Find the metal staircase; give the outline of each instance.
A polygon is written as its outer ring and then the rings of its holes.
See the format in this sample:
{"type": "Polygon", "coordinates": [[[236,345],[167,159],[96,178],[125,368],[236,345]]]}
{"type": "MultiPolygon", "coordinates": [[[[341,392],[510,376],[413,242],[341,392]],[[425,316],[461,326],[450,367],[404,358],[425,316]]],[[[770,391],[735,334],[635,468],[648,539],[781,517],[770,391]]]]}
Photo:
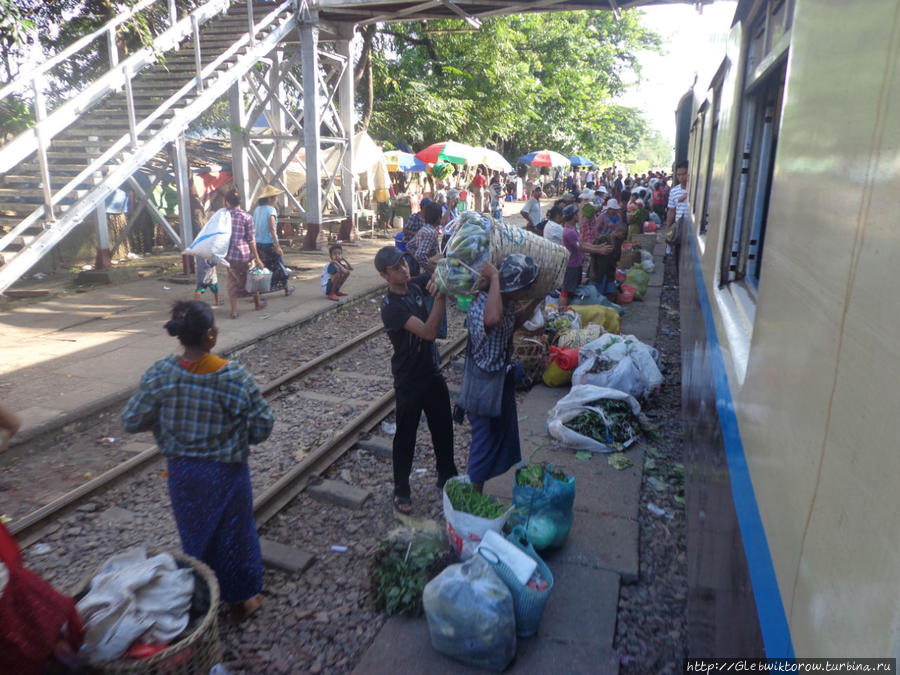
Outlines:
{"type": "Polygon", "coordinates": [[[298,27],[298,4],[296,0],[278,2],[210,0],[186,16],[177,18],[174,0],[143,0],[128,11],[0,90],[0,100],[15,95],[33,98],[36,125],[0,146],[0,294],[8,288],[70,232],[103,205],[106,197],[167,145],[178,140],[190,124],[298,27]],[[105,42],[111,68],[51,111],[44,109],[47,74],[51,68],[85,49],[94,49],[105,42]],[[152,5],[167,6],[170,26],[147,47],[119,62],[115,29],[152,5]]]}

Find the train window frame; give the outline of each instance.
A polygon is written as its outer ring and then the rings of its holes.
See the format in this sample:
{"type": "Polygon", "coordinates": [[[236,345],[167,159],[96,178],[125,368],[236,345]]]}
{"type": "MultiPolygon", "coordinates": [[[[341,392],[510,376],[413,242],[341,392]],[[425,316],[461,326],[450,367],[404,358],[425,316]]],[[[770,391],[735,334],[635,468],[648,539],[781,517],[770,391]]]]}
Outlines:
{"type": "Polygon", "coordinates": [[[712,185],[712,178],[715,162],[721,114],[721,106],[724,76],[727,69],[727,61],[724,61],[712,81],[710,88],[711,95],[708,96],[709,108],[709,117],[711,121],[710,136],[706,155],[703,159],[704,163],[704,169],[702,173],[704,186],[701,194],[699,218],[695,219],[698,224],[698,235],[704,243],[709,225],[709,215],[710,193],[712,185]]]}
{"type": "Polygon", "coordinates": [[[742,99],[738,141],[741,147],[741,160],[740,171],[735,171],[729,208],[728,226],[724,241],[721,279],[723,284],[743,282],[749,285],[754,296],[759,283],[763,253],[778,136],[780,131],[786,69],[786,55],[746,88],[742,99]]]}
{"type": "Polygon", "coordinates": [[[752,18],[745,48],[746,55],[736,143],[739,162],[732,167],[731,188],[721,254],[719,283],[720,287],[737,282],[745,283],[754,298],[759,284],[778,136],[780,129],[794,0],[768,0],[752,18]],[[775,28],[780,30],[776,38],[772,35],[775,28]]]}

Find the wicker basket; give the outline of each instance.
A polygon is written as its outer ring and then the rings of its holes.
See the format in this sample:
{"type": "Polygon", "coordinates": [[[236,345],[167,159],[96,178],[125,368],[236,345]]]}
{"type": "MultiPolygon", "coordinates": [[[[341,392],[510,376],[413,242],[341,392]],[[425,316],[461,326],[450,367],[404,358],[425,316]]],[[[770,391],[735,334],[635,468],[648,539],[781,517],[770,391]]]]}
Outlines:
{"type": "Polygon", "coordinates": [[[482,555],[507,586],[512,594],[516,621],[516,633],[518,637],[529,637],[536,634],[548,599],[554,583],[552,572],[535,550],[529,540],[526,531],[521,525],[516,525],[507,539],[536,562],[538,574],[549,584],[546,589],[538,590],[521,583],[510,568],[496,557],[482,555]]]}
{"type": "Polygon", "coordinates": [[[525,372],[526,380],[521,387],[529,387],[540,380],[547,365],[548,353],[548,347],[546,335],[543,330],[539,331],[527,331],[522,330],[514,332],[513,345],[511,360],[520,362],[525,372]]]}
{"type": "MultiPolygon", "coordinates": [[[[212,667],[221,661],[221,649],[218,626],[219,587],[214,572],[201,561],[179,552],[170,552],[179,568],[191,567],[195,583],[194,602],[208,594],[210,606],[204,615],[192,620],[178,640],[164,650],[146,659],[125,658],[88,664],[88,672],[101,673],[140,673],[144,675],[193,675],[199,673],[208,673],[212,667]]],[[[90,574],[79,586],[73,595],[77,600],[88,592],[94,574],[90,574]]]]}
{"type": "Polygon", "coordinates": [[[558,335],[556,340],[557,346],[568,348],[578,348],[587,344],[597,339],[606,332],[603,327],[598,324],[591,323],[582,329],[574,329],[563,332],[558,335]]]}
{"type": "Polygon", "coordinates": [[[569,257],[567,249],[536,234],[522,229],[516,226],[493,220],[490,233],[490,250],[491,262],[498,267],[506,257],[514,253],[522,253],[532,258],[537,264],[540,271],[537,279],[531,288],[531,297],[536,298],[545,296],[562,285],[569,257]]]}

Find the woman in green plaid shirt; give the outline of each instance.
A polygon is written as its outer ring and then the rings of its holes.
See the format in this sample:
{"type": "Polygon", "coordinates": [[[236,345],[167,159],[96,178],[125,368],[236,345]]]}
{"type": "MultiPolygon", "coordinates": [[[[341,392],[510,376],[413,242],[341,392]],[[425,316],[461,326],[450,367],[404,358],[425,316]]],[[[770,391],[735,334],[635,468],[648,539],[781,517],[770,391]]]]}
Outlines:
{"type": "Polygon", "coordinates": [[[248,465],[249,445],[263,442],[270,434],[275,420],[252,375],[239,363],[225,360],[211,353],[218,335],[211,308],[206,303],[181,301],[174,304],[171,320],[164,326],[170,335],[177,336],[184,348],[182,356],[172,355],[154,363],[143,375],[138,389],[120,415],[127,432],[152,431],[162,454],[167,458],[168,489],[184,552],[205,562],[215,571],[224,601],[231,604],[239,618],[248,616],[261,606],[258,595],[262,587],[262,563],[259,541],[253,517],[251,488],[248,465]]]}

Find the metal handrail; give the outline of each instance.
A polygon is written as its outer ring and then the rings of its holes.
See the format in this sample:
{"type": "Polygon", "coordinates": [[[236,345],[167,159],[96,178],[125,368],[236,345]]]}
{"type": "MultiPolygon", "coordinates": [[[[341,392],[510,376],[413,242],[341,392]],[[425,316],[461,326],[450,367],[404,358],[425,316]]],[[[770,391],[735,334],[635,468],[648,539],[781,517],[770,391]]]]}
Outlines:
{"type": "MultiPolygon", "coordinates": [[[[167,123],[161,136],[171,135],[168,129],[179,126],[178,119],[185,120],[184,113],[191,119],[199,112],[188,112],[199,109],[197,103],[205,109],[214,99],[204,100],[209,98],[208,85],[218,90],[223,82],[218,78],[210,78],[221,64],[233,56],[241,49],[247,47],[251,40],[250,34],[244,34],[239,38],[214,60],[201,70],[176,92],[149,114],[145,116],[137,123],[131,122],[129,132],[114,141],[101,156],[94,159],[90,165],[73,178],[60,190],[52,191],[47,204],[40,205],[11,231],[0,237],[0,252],[12,241],[56,205],[68,197],[70,193],[94,174],[108,164],[115,154],[123,150],[155,121],[171,109],[192,90],[196,89],[196,100],[183,111],[179,111],[171,122],[167,123]],[[198,87],[205,80],[210,83],[206,86],[198,87]]],[[[257,34],[281,19],[285,10],[295,6],[294,0],[286,0],[275,6],[249,31],[253,33],[253,42],[259,44],[255,39],[257,34]]],[[[85,200],[92,203],[96,202],[98,191],[102,184],[107,184],[106,190],[110,190],[109,183],[113,176],[109,176],[70,208],[62,219],[68,223],[78,220],[85,215],[81,211],[85,200]]],[[[129,85],[134,74],[132,70],[132,57],[117,66],[115,74],[123,76],[129,85]]],[[[148,148],[139,145],[134,148],[132,161],[146,161],[148,148]]],[[[213,0],[195,11],[203,15],[210,7],[223,5],[227,7],[231,4],[226,0],[213,0]]],[[[192,33],[198,20],[186,17],[177,24],[184,24],[192,33]]],[[[251,47],[248,55],[257,60],[264,55],[251,47]]],[[[55,240],[62,236],[55,226],[52,231],[45,234],[54,234],[48,239],[55,240]]],[[[113,173],[119,177],[114,180],[124,180],[128,176],[121,175],[123,167],[118,167],[113,173]]],[[[10,281],[3,278],[0,282],[0,290],[9,285],[10,281]]],[[[48,118],[69,108],[67,103],[48,118]]],[[[45,129],[39,128],[30,130],[39,136],[45,129]]],[[[66,127],[64,126],[59,129],[50,129],[49,132],[54,135],[66,127]]],[[[195,50],[199,48],[199,42],[195,42],[195,50]]],[[[46,247],[54,245],[48,241],[46,247]]],[[[18,267],[14,259],[13,266],[18,267]]],[[[133,57],[140,57],[138,52],[133,57]]],[[[49,186],[49,179],[44,183],[49,186]]],[[[107,73],[104,77],[108,77],[111,73],[107,73]]],[[[204,20],[212,17],[204,17],[204,20]]],[[[167,33],[172,32],[172,28],[167,33]]]]}
{"type": "MultiPolygon", "coordinates": [[[[129,133],[117,139],[98,157],[62,188],[46,196],[45,204],[35,209],[51,216],[53,207],[67,197],[70,192],[105,165],[116,154],[127,146],[131,142],[132,146],[136,146],[137,137],[191,91],[196,88],[198,93],[203,91],[202,82],[215,72],[218,67],[251,42],[249,34],[245,34],[238,39],[215,59],[197,72],[199,73],[139,121],[134,120],[133,100],[128,101],[129,133]]],[[[291,0],[287,1],[276,7],[251,29],[255,33],[264,30],[276,20],[285,7],[291,4],[291,0]]],[[[132,59],[140,61],[144,49],[108,72],[120,72],[129,85],[133,74],[130,70],[132,59]]],[[[0,252],[4,249],[26,228],[19,225],[0,239],[0,252]]],[[[189,24],[193,33],[196,19],[192,16],[181,20],[189,24]]],[[[220,4],[229,0],[214,0],[198,9],[204,9],[211,5],[220,4]]],[[[32,214],[26,219],[33,224],[42,214],[32,214]]],[[[50,135],[45,137],[47,141],[62,130],[50,129],[50,135]]],[[[69,110],[65,106],[58,110],[61,119],[69,110]]],[[[49,190],[49,172],[44,185],[45,193],[49,190]]],[[[30,130],[40,135],[43,128],[34,128],[30,130]]],[[[195,43],[195,50],[199,50],[199,43],[195,43]]],[[[131,96],[130,90],[125,95],[131,96]]]]}
{"type": "MultiPolygon", "coordinates": [[[[160,0],[143,0],[116,18],[111,20],[93,32],[78,39],[62,51],[49,58],[24,74],[16,78],[0,90],[0,101],[18,90],[26,87],[49,70],[81,50],[100,36],[105,34],[114,36],[117,27],[130,20],[141,11],[160,0]]],[[[174,0],[169,0],[170,6],[170,28],[174,23],[173,18],[174,0]]]]}
{"type": "MultiPolygon", "coordinates": [[[[89,86],[31,127],[0,147],[0,174],[5,173],[35,151],[35,140],[41,133],[44,141],[48,142],[67,127],[92,105],[108,94],[118,91],[129,80],[145,66],[156,61],[155,50],[166,51],[177,46],[179,42],[193,33],[191,16],[196,15],[198,23],[202,24],[226,10],[231,4],[231,0],[210,0],[205,4],[197,8],[188,16],[178,21],[170,28],[154,39],[154,49],[145,47],[118,64],[93,81],[89,86]]],[[[38,86],[40,76],[32,79],[36,92],[42,88],[38,86]]]]}

